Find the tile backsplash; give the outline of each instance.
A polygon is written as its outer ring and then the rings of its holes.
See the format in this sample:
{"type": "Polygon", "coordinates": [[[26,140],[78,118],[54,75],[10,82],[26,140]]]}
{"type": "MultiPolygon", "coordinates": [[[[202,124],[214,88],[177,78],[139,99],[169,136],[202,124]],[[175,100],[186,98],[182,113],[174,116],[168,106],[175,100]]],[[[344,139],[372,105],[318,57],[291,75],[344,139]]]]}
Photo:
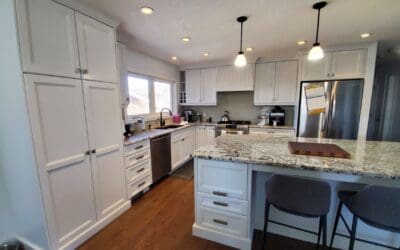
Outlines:
{"type": "MultiPolygon", "coordinates": [[[[230,115],[230,119],[235,120],[248,120],[256,124],[261,110],[265,106],[255,106],[253,103],[253,92],[218,92],[217,99],[217,106],[181,106],[180,111],[191,109],[202,115],[206,114],[205,115],[206,118],[211,117],[213,122],[219,121],[225,110],[229,111],[230,115]]],[[[280,106],[285,110],[286,114],[286,125],[293,126],[294,114],[294,106],[280,106]]]]}

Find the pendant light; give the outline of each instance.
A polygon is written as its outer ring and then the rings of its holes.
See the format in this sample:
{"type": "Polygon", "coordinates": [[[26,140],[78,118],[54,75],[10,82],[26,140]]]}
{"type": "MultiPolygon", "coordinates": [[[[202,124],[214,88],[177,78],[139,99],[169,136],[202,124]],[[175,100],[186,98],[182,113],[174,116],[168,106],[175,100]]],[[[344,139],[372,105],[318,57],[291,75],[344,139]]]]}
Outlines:
{"type": "Polygon", "coordinates": [[[242,49],[242,45],[243,31],[243,21],[244,23],[247,19],[247,17],[245,16],[241,16],[237,18],[237,20],[241,25],[240,42],[240,51],[239,51],[234,63],[236,67],[242,67],[246,65],[247,63],[246,56],[245,58],[244,53],[242,49]]]}
{"type": "Polygon", "coordinates": [[[320,10],[326,6],[327,4],[327,2],[323,1],[321,2],[315,3],[312,8],[318,10],[317,26],[316,33],[316,37],[315,42],[313,45],[313,46],[308,55],[308,60],[314,61],[322,59],[324,57],[324,53],[322,48],[321,47],[319,42],[318,41],[319,30],[320,14],[320,10]]]}

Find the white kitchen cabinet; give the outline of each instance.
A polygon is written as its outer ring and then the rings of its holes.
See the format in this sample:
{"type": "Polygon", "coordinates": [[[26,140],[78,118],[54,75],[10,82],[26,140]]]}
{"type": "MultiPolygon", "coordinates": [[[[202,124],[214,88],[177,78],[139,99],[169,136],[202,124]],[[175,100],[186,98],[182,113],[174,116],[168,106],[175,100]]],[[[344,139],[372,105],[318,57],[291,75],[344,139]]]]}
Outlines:
{"type": "Polygon", "coordinates": [[[285,61],[265,63],[256,64],[256,76],[254,96],[254,105],[295,105],[296,99],[298,68],[298,61],[293,60],[291,61],[285,61]]]}
{"type": "Polygon", "coordinates": [[[126,198],[125,179],[125,170],[123,158],[122,134],[121,119],[122,121],[121,113],[116,111],[119,110],[119,89],[117,84],[104,83],[91,81],[83,81],[84,87],[85,104],[89,135],[89,144],[92,151],[91,157],[92,161],[92,171],[96,205],[98,219],[105,217],[125,202],[126,198]]]}
{"type": "Polygon", "coordinates": [[[98,81],[118,83],[116,59],[116,46],[114,29],[88,16],[75,12],[79,50],[79,54],[82,72],[82,78],[86,80],[94,80],[98,81]]]}
{"type": "Polygon", "coordinates": [[[257,105],[271,104],[274,102],[275,84],[275,73],[276,63],[264,63],[256,64],[255,88],[254,91],[254,104],[257,105]]]}
{"type": "Polygon", "coordinates": [[[327,80],[360,78],[364,78],[365,73],[366,61],[366,49],[359,49],[357,50],[349,50],[330,52],[326,52],[324,56],[321,60],[313,61],[309,61],[306,54],[303,56],[302,65],[302,80],[327,80]]]}
{"type": "Polygon", "coordinates": [[[201,71],[196,69],[194,70],[187,70],[185,73],[185,83],[186,99],[186,103],[191,105],[195,105],[200,104],[201,100],[201,85],[200,87],[201,81],[201,71]]]}
{"type": "Polygon", "coordinates": [[[225,66],[217,68],[217,77],[216,90],[219,91],[230,91],[228,92],[237,91],[254,91],[254,68],[255,70],[254,64],[248,64],[245,66],[240,68],[233,66],[225,66]]]}
{"type": "Polygon", "coordinates": [[[333,52],[331,56],[331,78],[340,79],[360,78],[364,78],[366,65],[365,66],[366,60],[366,50],[355,50],[343,51],[333,52]]]}
{"type": "Polygon", "coordinates": [[[96,215],[91,166],[89,151],[88,139],[81,80],[25,74],[25,86],[36,156],[37,165],[43,197],[50,237],[54,248],[58,248],[85,232],[96,222],[96,215]]]}
{"type": "Polygon", "coordinates": [[[296,95],[298,75],[298,61],[285,61],[276,63],[275,84],[274,100],[274,104],[285,105],[294,105],[296,101],[296,95]]]}
{"type": "Polygon", "coordinates": [[[182,129],[171,133],[171,170],[173,171],[174,170],[190,159],[190,156],[194,150],[195,143],[193,142],[195,141],[194,128],[190,127],[188,128],[182,129]]]}
{"type": "Polygon", "coordinates": [[[119,76],[119,84],[121,96],[121,105],[126,107],[129,103],[130,99],[129,95],[128,82],[128,78],[127,63],[125,53],[126,55],[126,45],[122,43],[118,42],[117,45],[117,61],[119,76]]]}
{"type": "Polygon", "coordinates": [[[80,78],[79,68],[80,70],[75,22],[74,10],[49,0],[37,0],[33,1],[25,0],[16,1],[20,47],[23,69],[24,73],[34,73],[75,78],[80,78]]]}
{"type": "Polygon", "coordinates": [[[206,69],[202,69],[201,72],[201,98],[200,103],[203,105],[216,105],[217,103],[216,82],[217,72],[216,68],[208,68],[206,69]]]}
{"type": "Polygon", "coordinates": [[[185,73],[186,98],[186,103],[192,105],[216,105],[217,101],[216,86],[216,68],[207,68],[205,69],[199,69],[187,70],[185,73]]]}

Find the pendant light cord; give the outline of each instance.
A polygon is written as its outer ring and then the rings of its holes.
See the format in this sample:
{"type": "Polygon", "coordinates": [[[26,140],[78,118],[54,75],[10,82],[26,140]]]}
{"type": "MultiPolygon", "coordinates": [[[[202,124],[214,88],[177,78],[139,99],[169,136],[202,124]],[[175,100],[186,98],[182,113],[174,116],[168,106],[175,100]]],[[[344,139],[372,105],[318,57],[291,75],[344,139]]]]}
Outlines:
{"type": "Polygon", "coordinates": [[[240,52],[242,52],[242,44],[243,30],[243,22],[241,22],[241,28],[240,43],[240,52]]]}
{"type": "Polygon", "coordinates": [[[318,9],[317,25],[316,36],[315,44],[318,44],[319,28],[320,18],[320,10],[322,9],[318,9]]]}

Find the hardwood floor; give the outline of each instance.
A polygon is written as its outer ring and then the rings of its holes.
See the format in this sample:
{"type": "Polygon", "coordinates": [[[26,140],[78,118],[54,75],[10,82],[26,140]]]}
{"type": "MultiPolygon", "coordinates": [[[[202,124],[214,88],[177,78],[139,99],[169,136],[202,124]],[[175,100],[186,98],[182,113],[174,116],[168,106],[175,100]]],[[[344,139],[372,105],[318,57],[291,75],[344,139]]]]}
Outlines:
{"type": "MultiPolygon", "coordinates": [[[[133,203],[131,209],[126,212],[113,222],[83,244],[78,249],[82,250],[117,249],[143,249],[184,250],[188,249],[195,250],[227,250],[232,248],[196,237],[192,235],[192,225],[194,221],[194,184],[193,179],[189,180],[173,177],[168,177],[162,181],[149,191],[133,203]]],[[[315,249],[315,245],[310,243],[299,241],[276,235],[268,234],[267,250],[283,249],[287,250],[294,249],[298,250],[315,249]]],[[[253,249],[261,249],[262,237],[261,231],[256,231],[254,235],[253,244],[253,249]]]]}

